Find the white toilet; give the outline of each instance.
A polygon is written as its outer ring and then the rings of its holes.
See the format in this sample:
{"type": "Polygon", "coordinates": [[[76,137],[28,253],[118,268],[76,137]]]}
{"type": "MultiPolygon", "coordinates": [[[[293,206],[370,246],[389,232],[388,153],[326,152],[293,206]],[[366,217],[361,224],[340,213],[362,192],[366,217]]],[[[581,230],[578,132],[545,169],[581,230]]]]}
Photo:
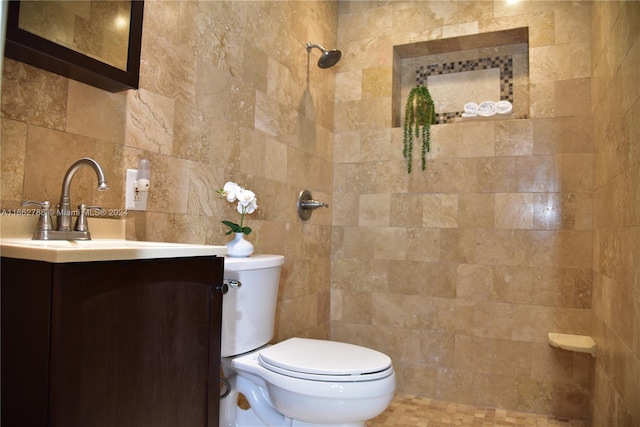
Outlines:
{"type": "Polygon", "coordinates": [[[396,383],[391,359],[383,353],[360,346],[332,341],[297,338],[293,338],[274,345],[265,345],[273,338],[276,304],[280,273],[285,258],[280,255],[254,255],[247,258],[225,257],[225,279],[239,281],[240,287],[231,287],[223,300],[222,336],[221,349],[223,372],[230,384],[230,394],[220,401],[220,426],[267,426],[271,427],[294,426],[320,426],[363,427],[368,419],[374,418],[385,410],[393,398],[396,383]],[[238,393],[245,396],[251,408],[244,409],[238,405],[238,393]]]}

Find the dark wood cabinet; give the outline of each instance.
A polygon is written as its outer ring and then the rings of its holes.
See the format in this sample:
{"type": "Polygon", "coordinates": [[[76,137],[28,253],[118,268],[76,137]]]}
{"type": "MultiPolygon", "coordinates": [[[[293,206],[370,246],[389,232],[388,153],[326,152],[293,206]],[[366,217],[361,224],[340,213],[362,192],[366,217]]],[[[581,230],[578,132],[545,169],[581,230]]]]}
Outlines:
{"type": "Polygon", "coordinates": [[[42,426],[61,427],[102,427],[218,427],[221,318],[223,258],[207,257],[53,264],[37,261],[3,258],[0,264],[2,297],[2,427],[42,426]]]}

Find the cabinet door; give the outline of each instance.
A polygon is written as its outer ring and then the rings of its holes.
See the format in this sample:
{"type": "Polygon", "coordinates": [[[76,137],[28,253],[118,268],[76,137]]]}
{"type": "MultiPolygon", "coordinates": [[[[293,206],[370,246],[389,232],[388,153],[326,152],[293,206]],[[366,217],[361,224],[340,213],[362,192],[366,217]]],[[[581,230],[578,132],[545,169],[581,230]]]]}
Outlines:
{"type": "Polygon", "coordinates": [[[178,427],[210,427],[218,425],[220,330],[221,296],[214,287],[222,281],[222,259],[211,257],[61,264],[55,265],[52,308],[51,354],[50,425],[54,427],[178,427]]]}
{"type": "Polygon", "coordinates": [[[25,426],[42,427],[47,426],[49,371],[49,338],[52,266],[48,263],[2,257],[0,270],[1,306],[1,394],[1,426],[6,427],[21,427],[25,426]]]}

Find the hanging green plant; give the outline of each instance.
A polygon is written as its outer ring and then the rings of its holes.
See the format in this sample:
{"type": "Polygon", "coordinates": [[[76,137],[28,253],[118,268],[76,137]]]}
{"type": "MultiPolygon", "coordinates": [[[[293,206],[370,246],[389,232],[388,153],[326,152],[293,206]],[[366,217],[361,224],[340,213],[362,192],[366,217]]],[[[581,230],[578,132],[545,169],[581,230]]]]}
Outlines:
{"type": "Polygon", "coordinates": [[[434,104],[428,89],[426,86],[417,86],[412,88],[408,96],[405,110],[403,144],[403,154],[406,161],[408,173],[411,173],[412,167],[412,156],[414,136],[421,139],[422,143],[421,152],[421,164],[422,170],[426,170],[426,154],[430,149],[431,136],[430,127],[436,120],[434,104]]]}

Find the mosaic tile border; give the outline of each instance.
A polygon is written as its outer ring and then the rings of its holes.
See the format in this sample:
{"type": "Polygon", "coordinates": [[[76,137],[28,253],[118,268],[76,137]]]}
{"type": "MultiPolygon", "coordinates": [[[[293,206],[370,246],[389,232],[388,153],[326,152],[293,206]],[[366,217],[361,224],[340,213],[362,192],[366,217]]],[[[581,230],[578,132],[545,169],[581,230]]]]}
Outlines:
{"type": "MultiPolygon", "coordinates": [[[[500,76],[500,100],[506,100],[513,103],[513,59],[512,55],[503,55],[505,56],[489,57],[455,62],[451,62],[421,66],[416,71],[416,81],[417,85],[424,85],[428,76],[490,69],[499,68],[500,76]]],[[[436,124],[448,123],[453,119],[461,116],[463,111],[437,113],[436,118],[436,124]]]]}

